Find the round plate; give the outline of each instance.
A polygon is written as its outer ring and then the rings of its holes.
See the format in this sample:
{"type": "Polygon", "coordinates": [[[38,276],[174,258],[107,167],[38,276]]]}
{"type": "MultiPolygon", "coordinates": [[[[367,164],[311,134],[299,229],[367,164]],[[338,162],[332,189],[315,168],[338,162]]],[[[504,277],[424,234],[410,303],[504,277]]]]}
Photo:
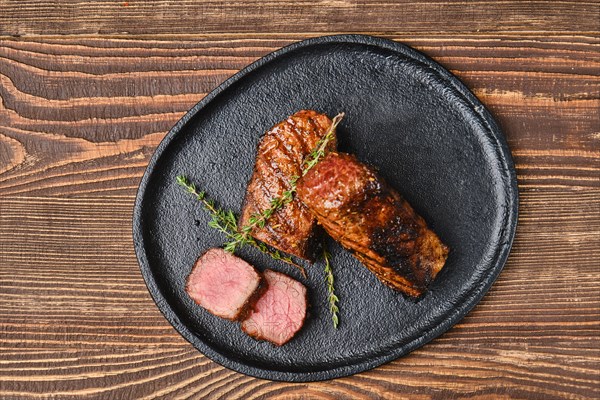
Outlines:
{"type": "Polygon", "coordinates": [[[161,311],[178,332],[209,358],[226,367],[255,377],[288,381],[313,381],[345,376],[373,368],[416,349],[449,329],[481,299],[501,271],[510,249],[516,225],[518,196],[514,167],[505,139],[490,114],[459,80],[431,59],[404,45],[384,39],[359,35],[319,37],[290,45],[264,57],[233,76],[199,102],[175,126],[157,148],[142,179],[135,204],[133,230],[136,253],[149,290],[161,311]],[[426,295],[416,302],[388,288],[340,246],[329,239],[340,309],[338,330],[332,327],[322,263],[307,267],[308,278],[303,280],[294,268],[275,261],[252,249],[244,249],[237,254],[260,269],[274,268],[301,280],[308,288],[311,306],[304,326],[294,339],[280,348],[245,336],[238,324],[215,317],[193,303],[184,291],[185,279],[198,256],[208,248],[223,245],[224,237],[206,225],[210,218],[195,199],[176,184],[176,175],[185,175],[224,208],[239,212],[253,168],[257,144],[266,130],[296,111],[307,108],[333,115],[343,111],[347,114],[338,129],[339,150],[356,154],[360,160],[376,167],[384,178],[403,195],[452,250],[446,264],[426,295]]]}

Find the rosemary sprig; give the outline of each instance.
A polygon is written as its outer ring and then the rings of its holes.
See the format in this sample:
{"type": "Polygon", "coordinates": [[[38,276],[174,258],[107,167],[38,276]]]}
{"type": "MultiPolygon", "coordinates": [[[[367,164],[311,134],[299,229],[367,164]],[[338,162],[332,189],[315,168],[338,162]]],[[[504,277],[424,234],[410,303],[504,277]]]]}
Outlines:
{"type": "MultiPolygon", "coordinates": [[[[295,175],[289,181],[290,188],[284,191],[281,196],[272,199],[269,207],[260,213],[255,213],[250,216],[247,224],[242,227],[238,235],[225,246],[230,246],[234,250],[249,237],[253,229],[257,226],[263,228],[268,220],[276,211],[288,203],[292,202],[297,189],[297,182],[300,177],[295,175]]],[[[306,157],[301,167],[302,177],[321,160],[325,155],[325,151],[329,143],[334,137],[334,132],[344,116],[344,113],[340,113],[333,118],[331,125],[325,134],[317,143],[314,149],[306,157]]]]}
{"type": "Polygon", "coordinates": [[[256,240],[250,236],[239,242],[240,234],[237,228],[237,219],[234,213],[230,210],[224,210],[215,205],[214,201],[207,199],[205,191],[199,191],[194,184],[189,181],[185,176],[177,176],[176,180],[177,184],[185,188],[187,192],[195,196],[197,200],[203,204],[204,209],[211,214],[211,219],[208,223],[209,227],[217,230],[224,234],[228,239],[234,241],[226,243],[223,250],[233,253],[235,249],[244,245],[250,245],[265,253],[274,259],[279,260],[294,266],[299,269],[304,276],[306,276],[304,268],[293,261],[291,257],[283,256],[279,251],[269,249],[266,244],[256,240]],[[237,243],[233,247],[232,243],[237,243]]]}
{"type": "Polygon", "coordinates": [[[335,295],[334,282],[334,278],[333,273],[329,259],[330,255],[325,248],[323,251],[323,257],[325,261],[325,278],[327,285],[329,306],[332,316],[333,325],[336,330],[339,322],[338,314],[339,310],[337,305],[339,298],[335,295]]]}

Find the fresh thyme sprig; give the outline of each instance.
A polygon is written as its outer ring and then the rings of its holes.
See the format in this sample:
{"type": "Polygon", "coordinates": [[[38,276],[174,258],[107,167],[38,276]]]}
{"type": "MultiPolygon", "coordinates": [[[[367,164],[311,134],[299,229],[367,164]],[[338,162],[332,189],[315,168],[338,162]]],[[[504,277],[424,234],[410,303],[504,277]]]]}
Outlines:
{"type": "Polygon", "coordinates": [[[237,219],[234,213],[230,210],[226,211],[215,205],[214,201],[207,199],[205,191],[199,191],[194,184],[189,181],[185,176],[177,176],[176,183],[185,188],[187,192],[195,196],[197,200],[201,202],[203,206],[211,215],[211,220],[207,223],[210,227],[219,231],[225,235],[230,240],[235,241],[236,246],[231,246],[231,241],[225,245],[224,250],[233,253],[236,248],[245,245],[253,246],[274,259],[279,260],[294,266],[299,269],[304,276],[306,276],[304,268],[293,261],[291,257],[283,256],[279,251],[269,249],[266,244],[260,242],[249,236],[240,241],[240,234],[237,228],[237,219]]]}
{"type": "MultiPolygon", "coordinates": [[[[248,223],[238,230],[236,217],[231,210],[225,211],[215,205],[213,201],[206,199],[205,191],[198,191],[193,183],[189,182],[185,176],[177,176],[177,183],[185,188],[190,193],[196,196],[197,200],[201,201],[207,211],[211,213],[212,218],[207,225],[225,234],[228,240],[224,246],[224,250],[232,253],[237,249],[245,245],[250,245],[269,255],[276,260],[280,260],[298,268],[305,278],[306,273],[303,267],[294,262],[291,257],[282,256],[278,250],[271,250],[263,243],[254,239],[251,235],[252,230],[257,226],[263,228],[274,213],[285,205],[292,202],[296,193],[299,176],[293,175],[289,182],[290,189],[284,191],[281,196],[272,199],[268,208],[260,213],[255,213],[250,216],[248,223]]],[[[317,143],[314,148],[306,157],[301,167],[301,175],[304,176],[311,169],[324,157],[328,145],[334,137],[334,131],[344,117],[344,113],[340,113],[333,118],[331,125],[325,134],[317,143]]],[[[337,305],[339,299],[335,294],[333,273],[329,259],[330,255],[325,248],[323,255],[325,262],[325,269],[329,306],[332,316],[333,325],[336,330],[339,323],[339,309],[337,305]]]]}
{"type": "MultiPolygon", "coordinates": [[[[271,200],[269,207],[260,213],[255,213],[250,216],[247,224],[242,227],[238,235],[231,241],[227,243],[226,247],[228,246],[234,250],[249,237],[252,231],[255,227],[263,228],[268,220],[276,211],[288,203],[292,202],[297,188],[297,182],[300,177],[295,175],[289,181],[290,188],[284,191],[280,197],[276,197],[271,200]]],[[[325,151],[329,143],[334,137],[334,131],[344,116],[344,113],[340,113],[333,118],[332,123],[325,134],[317,143],[312,151],[306,157],[301,167],[302,177],[321,159],[325,156],[325,151]]]]}
{"type": "Polygon", "coordinates": [[[232,238],[234,234],[231,234],[237,230],[237,221],[235,215],[230,211],[225,211],[215,205],[214,201],[206,199],[206,195],[204,191],[200,191],[196,189],[195,184],[191,183],[185,176],[177,176],[176,180],[179,185],[185,188],[187,192],[195,196],[197,200],[201,202],[206,210],[210,213],[212,217],[208,224],[212,228],[216,229],[226,235],[227,237],[232,238]]]}
{"type": "MultiPolygon", "coordinates": [[[[242,227],[240,231],[235,234],[230,241],[226,244],[225,249],[232,252],[242,243],[251,238],[251,232],[257,226],[263,229],[268,220],[275,212],[285,205],[292,202],[296,193],[299,176],[293,175],[289,182],[289,189],[284,191],[280,197],[273,198],[270,203],[270,207],[260,213],[255,213],[250,216],[247,224],[242,227]]],[[[325,134],[317,143],[314,148],[306,157],[301,167],[302,177],[319,162],[324,157],[328,145],[334,138],[334,133],[336,128],[344,117],[344,113],[340,113],[333,118],[331,125],[325,134]]],[[[323,253],[325,264],[326,281],[328,288],[329,302],[334,328],[337,328],[339,321],[338,315],[339,309],[337,305],[339,301],[338,297],[334,294],[334,278],[329,259],[329,254],[325,249],[323,253]]],[[[304,270],[302,269],[303,275],[306,276],[304,270]]]]}
{"type": "Polygon", "coordinates": [[[325,152],[327,147],[329,143],[334,137],[334,132],[336,128],[339,124],[343,118],[345,114],[342,112],[335,116],[332,121],[332,124],[326,133],[317,143],[315,147],[307,157],[306,157],[302,166],[302,176],[306,175],[307,172],[311,169],[325,156],[325,152]]]}
{"type": "Polygon", "coordinates": [[[333,325],[336,330],[339,322],[338,314],[339,310],[337,305],[339,298],[335,295],[334,282],[334,277],[329,258],[331,256],[325,248],[323,251],[323,257],[325,261],[325,278],[327,285],[329,306],[332,316],[333,325]]]}

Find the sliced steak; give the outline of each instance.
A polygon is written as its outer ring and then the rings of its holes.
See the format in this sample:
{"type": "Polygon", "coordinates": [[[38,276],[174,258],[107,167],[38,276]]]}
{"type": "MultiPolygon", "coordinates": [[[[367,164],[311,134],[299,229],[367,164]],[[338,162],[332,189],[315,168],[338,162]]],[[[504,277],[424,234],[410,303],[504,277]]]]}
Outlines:
{"type": "Polygon", "coordinates": [[[448,255],[448,247],[444,245],[435,233],[428,228],[425,222],[402,197],[399,193],[387,185],[372,169],[361,163],[352,155],[340,153],[330,153],[298,181],[297,196],[317,218],[329,235],[348,249],[385,284],[408,295],[417,297],[424,293],[432,281],[444,265],[448,255]]]}
{"type": "Polygon", "coordinates": [[[289,341],[301,328],[305,320],[307,308],[307,292],[305,287],[299,282],[281,273],[266,269],[263,274],[267,284],[267,289],[254,305],[247,318],[242,323],[242,329],[249,335],[258,340],[266,340],[280,346],[289,341]]]}
{"type": "Polygon", "coordinates": [[[243,260],[219,248],[212,248],[203,254],[196,262],[187,280],[186,291],[191,298],[198,304],[214,315],[231,320],[239,320],[245,316],[250,306],[262,292],[263,288],[261,275],[249,264],[243,260]]]}
{"type": "MultiPolygon", "coordinates": [[[[290,189],[289,183],[293,176],[301,176],[301,168],[305,158],[316,146],[317,142],[326,134],[333,122],[325,115],[311,110],[302,110],[271,128],[263,137],[258,147],[254,170],[248,185],[241,216],[239,223],[240,227],[247,225],[251,216],[269,208],[272,200],[281,196],[283,192],[290,189]]],[[[262,228],[256,226],[250,235],[284,252],[312,261],[317,250],[316,235],[316,222],[314,218],[298,200],[294,199],[291,203],[287,204],[274,213],[262,228]]],[[[329,143],[327,151],[335,150],[337,141],[333,140],[329,143]]]]}

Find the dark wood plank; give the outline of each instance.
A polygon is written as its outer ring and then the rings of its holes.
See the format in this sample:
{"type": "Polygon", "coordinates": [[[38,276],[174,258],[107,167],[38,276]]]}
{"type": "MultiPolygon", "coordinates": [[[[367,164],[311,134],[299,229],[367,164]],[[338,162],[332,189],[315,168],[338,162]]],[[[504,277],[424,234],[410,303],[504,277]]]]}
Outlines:
{"type": "MultiPolygon", "coordinates": [[[[129,193],[134,189],[152,151],[169,128],[197,101],[233,73],[268,52],[302,37],[270,38],[263,37],[225,38],[208,36],[174,41],[71,39],[44,41],[0,41],[0,92],[2,100],[0,111],[0,134],[7,138],[0,149],[9,160],[0,180],[2,194],[69,195],[88,194],[92,191],[112,194],[129,193]]],[[[389,36],[408,43],[426,52],[459,76],[492,111],[505,131],[518,165],[522,185],[595,187],[598,182],[597,173],[600,94],[599,89],[600,45],[591,37],[523,38],[505,37],[437,37],[416,39],[404,36],[389,36]],[[536,62],[551,57],[554,63],[536,62]]]]}
{"type": "Polygon", "coordinates": [[[394,32],[401,26],[403,32],[427,34],[434,32],[546,32],[595,32],[599,31],[600,5],[597,1],[560,0],[512,1],[499,2],[490,0],[470,1],[459,0],[439,1],[324,0],[318,1],[269,0],[205,1],[186,0],[174,2],[157,0],[149,1],[108,1],[78,2],[70,0],[60,0],[42,3],[36,0],[6,0],[0,3],[0,35],[22,36],[36,34],[56,35],[71,34],[153,34],[231,32],[369,32],[375,29],[379,32],[394,32]]]}
{"type": "Polygon", "coordinates": [[[600,331],[600,199],[599,42],[594,35],[479,34],[415,36],[391,33],[387,36],[423,50],[457,74],[489,107],[502,125],[516,160],[521,194],[519,229],[508,264],[489,294],[462,322],[441,337],[404,358],[369,372],[331,382],[289,384],[253,379],[222,368],[199,354],[168,325],[148,295],[136,262],[131,241],[131,216],[136,187],[155,146],[182,114],[228,76],[269,51],[313,34],[206,35],[164,38],[40,38],[0,41],[0,398],[38,398],[52,394],[59,398],[368,398],[496,398],[551,399],[600,397],[598,336],[600,331]]]}
{"type": "Polygon", "coordinates": [[[525,398],[581,398],[598,396],[597,371],[600,361],[596,335],[600,326],[597,240],[600,218],[587,224],[600,191],[593,189],[570,191],[547,189],[525,191],[522,200],[522,220],[510,260],[497,283],[476,309],[451,331],[410,355],[370,372],[328,383],[296,384],[268,383],[225,370],[202,357],[169,326],[149,298],[134,257],[129,226],[133,197],[42,198],[38,197],[3,197],[0,203],[0,249],[2,268],[0,275],[2,332],[0,378],[2,395],[17,394],[26,397],[52,392],[63,398],[79,398],[83,395],[109,395],[113,398],[128,398],[130,394],[156,396],[163,394],[232,395],[248,398],[307,391],[313,394],[368,398],[370,393],[411,393],[448,398],[491,394],[525,398]],[[538,235],[536,243],[526,239],[538,235]]]}

